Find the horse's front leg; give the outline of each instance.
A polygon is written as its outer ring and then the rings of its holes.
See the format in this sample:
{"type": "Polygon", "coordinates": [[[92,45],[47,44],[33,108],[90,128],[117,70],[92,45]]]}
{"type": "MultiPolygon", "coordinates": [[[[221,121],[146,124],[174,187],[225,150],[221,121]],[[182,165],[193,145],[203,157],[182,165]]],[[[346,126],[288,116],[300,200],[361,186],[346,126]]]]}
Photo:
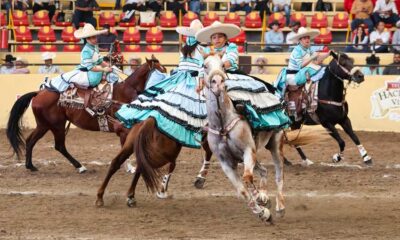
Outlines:
{"type": "Polygon", "coordinates": [[[372,165],[372,159],[368,154],[364,147],[363,146],[360,142],[359,139],[355,133],[354,133],[350,119],[347,116],[346,119],[341,123],[340,124],[343,129],[350,137],[357,146],[360,154],[363,160],[364,164],[368,165],[372,165]]]}
{"type": "Polygon", "coordinates": [[[210,149],[207,139],[203,137],[202,147],[203,147],[205,154],[203,161],[202,167],[195,179],[194,186],[198,189],[202,189],[206,180],[206,177],[208,173],[210,166],[211,162],[212,152],[210,149]]]}
{"type": "Polygon", "coordinates": [[[329,134],[338,142],[339,146],[340,152],[333,155],[332,161],[335,163],[337,163],[341,161],[344,157],[343,154],[345,147],[345,143],[343,139],[340,136],[337,130],[333,124],[329,123],[322,123],[323,126],[331,132],[329,134]]]}

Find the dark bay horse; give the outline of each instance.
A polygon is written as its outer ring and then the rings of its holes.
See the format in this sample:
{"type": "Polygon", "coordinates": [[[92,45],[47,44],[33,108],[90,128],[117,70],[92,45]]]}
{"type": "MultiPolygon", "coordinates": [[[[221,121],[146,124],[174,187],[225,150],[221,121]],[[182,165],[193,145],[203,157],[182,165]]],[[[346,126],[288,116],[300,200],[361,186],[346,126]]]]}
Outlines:
{"type": "MultiPolygon", "coordinates": [[[[59,93],[45,89],[43,90],[28,93],[19,98],[12,107],[7,127],[7,137],[14,152],[19,158],[24,147],[26,151],[26,168],[35,171],[39,170],[32,164],[32,154],[33,148],[39,139],[41,139],[49,130],[53,133],[55,141],[55,149],[61,153],[79,172],[83,172],[87,169],[79,163],[67,150],[65,145],[66,129],[66,122],[68,121],[80,128],[92,131],[100,131],[97,119],[93,117],[83,109],[66,108],[58,106],[59,93]],[[27,138],[25,142],[23,139],[21,128],[21,118],[31,102],[32,109],[35,117],[37,126],[27,138]]],[[[156,69],[162,72],[167,71],[153,55],[151,59],[146,59],[146,62],[142,65],[130,76],[123,82],[114,84],[113,96],[112,99],[114,100],[112,106],[107,110],[106,114],[114,117],[114,113],[120,108],[120,103],[128,103],[136,99],[139,94],[144,91],[146,82],[152,70],[156,69]]],[[[120,131],[116,133],[120,136],[121,145],[124,141],[128,132],[120,131]]],[[[113,124],[109,124],[109,128],[111,132],[115,132],[113,124]]],[[[87,90],[79,89],[78,91],[89,91],[87,90]]]]}
{"type": "MultiPolygon", "coordinates": [[[[300,129],[302,124],[311,125],[321,124],[338,143],[339,147],[339,153],[334,154],[332,160],[336,163],[343,159],[343,152],[345,148],[345,143],[335,127],[338,123],[350,137],[357,146],[364,164],[368,165],[372,165],[372,159],[367,153],[356,134],[353,132],[351,121],[348,116],[349,107],[345,99],[346,91],[345,81],[353,82],[357,84],[364,82],[364,76],[360,70],[360,69],[354,67],[354,59],[348,56],[344,53],[337,53],[331,52],[333,58],[325,70],[323,77],[319,80],[318,89],[318,104],[316,114],[319,122],[315,122],[309,115],[304,116],[305,121],[293,122],[292,129],[300,129]]],[[[296,148],[303,161],[309,161],[300,146],[296,148]]],[[[285,162],[290,165],[289,161],[285,158],[285,162]]]]}

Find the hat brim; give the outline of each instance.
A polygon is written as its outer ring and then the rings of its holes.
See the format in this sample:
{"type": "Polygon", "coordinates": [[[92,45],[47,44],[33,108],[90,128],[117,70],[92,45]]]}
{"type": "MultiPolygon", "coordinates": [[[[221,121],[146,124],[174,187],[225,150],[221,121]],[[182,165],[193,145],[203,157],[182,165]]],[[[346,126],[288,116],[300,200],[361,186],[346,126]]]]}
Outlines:
{"type": "Polygon", "coordinates": [[[200,30],[196,33],[196,37],[197,41],[202,42],[210,42],[211,38],[211,36],[217,33],[222,33],[226,35],[228,39],[235,37],[240,33],[240,28],[237,26],[233,24],[222,24],[218,26],[211,26],[204,28],[200,30]]]}
{"type": "Polygon", "coordinates": [[[189,27],[177,27],[176,29],[176,33],[177,32],[180,34],[191,37],[194,37],[199,30],[194,29],[189,27]]]}
{"type": "Polygon", "coordinates": [[[108,29],[100,30],[96,30],[88,32],[83,32],[83,28],[81,28],[79,29],[74,32],[74,36],[78,39],[88,38],[89,37],[95,36],[109,32],[108,31],[108,29]]]}
{"type": "Polygon", "coordinates": [[[291,41],[295,40],[298,40],[303,37],[309,36],[311,40],[312,39],[313,39],[320,34],[320,31],[318,30],[310,30],[306,32],[301,34],[297,34],[293,36],[289,39],[287,39],[291,41]]]}

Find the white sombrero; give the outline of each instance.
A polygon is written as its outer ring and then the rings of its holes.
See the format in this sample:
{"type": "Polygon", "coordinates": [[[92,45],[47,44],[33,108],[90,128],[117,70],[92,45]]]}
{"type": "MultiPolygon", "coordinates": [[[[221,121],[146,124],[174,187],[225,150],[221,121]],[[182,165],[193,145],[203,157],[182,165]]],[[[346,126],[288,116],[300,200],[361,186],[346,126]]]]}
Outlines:
{"type": "Polygon", "coordinates": [[[46,60],[53,59],[56,57],[56,54],[52,52],[44,52],[41,56],[44,61],[46,60]]]}
{"type": "Polygon", "coordinates": [[[186,36],[193,37],[195,36],[197,32],[203,28],[203,25],[200,20],[196,19],[191,22],[190,27],[177,27],[176,30],[178,33],[186,36]]]}
{"type": "Polygon", "coordinates": [[[293,35],[289,40],[291,41],[298,40],[303,37],[308,36],[312,39],[316,37],[316,36],[320,34],[320,31],[315,29],[308,29],[304,27],[300,27],[297,34],[293,35]]]}
{"type": "Polygon", "coordinates": [[[220,21],[216,21],[209,26],[204,28],[197,32],[195,38],[196,36],[197,41],[202,42],[209,42],[211,38],[212,35],[216,33],[222,33],[226,35],[228,39],[232,38],[236,36],[240,33],[240,28],[237,26],[233,24],[229,24],[218,22],[220,21]]]}
{"type": "Polygon", "coordinates": [[[95,30],[95,29],[92,24],[86,23],[85,23],[84,27],[79,29],[74,32],[74,36],[79,39],[87,38],[90,37],[95,36],[109,32],[108,31],[108,29],[100,30],[95,30]]]}

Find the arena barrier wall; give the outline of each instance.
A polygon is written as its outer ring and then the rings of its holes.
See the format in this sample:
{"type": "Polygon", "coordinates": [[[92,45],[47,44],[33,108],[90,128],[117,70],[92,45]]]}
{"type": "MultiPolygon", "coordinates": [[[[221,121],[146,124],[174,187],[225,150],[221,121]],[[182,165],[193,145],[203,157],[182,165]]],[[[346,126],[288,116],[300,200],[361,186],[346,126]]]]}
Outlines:
{"type": "MultiPolygon", "coordinates": [[[[400,132],[400,78],[397,76],[367,76],[365,81],[356,88],[349,87],[347,93],[347,98],[349,105],[350,111],[349,115],[352,121],[353,126],[355,130],[378,131],[387,131],[400,132]]],[[[38,90],[40,84],[46,75],[36,74],[30,74],[28,75],[0,75],[0,81],[2,84],[0,91],[0,128],[6,128],[10,110],[17,98],[22,95],[29,92],[38,90]]],[[[29,108],[23,119],[24,126],[30,128],[35,127],[35,123],[31,108],[29,108]]],[[[269,82],[273,82],[277,75],[258,75],[258,77],[269,82]]]]}

